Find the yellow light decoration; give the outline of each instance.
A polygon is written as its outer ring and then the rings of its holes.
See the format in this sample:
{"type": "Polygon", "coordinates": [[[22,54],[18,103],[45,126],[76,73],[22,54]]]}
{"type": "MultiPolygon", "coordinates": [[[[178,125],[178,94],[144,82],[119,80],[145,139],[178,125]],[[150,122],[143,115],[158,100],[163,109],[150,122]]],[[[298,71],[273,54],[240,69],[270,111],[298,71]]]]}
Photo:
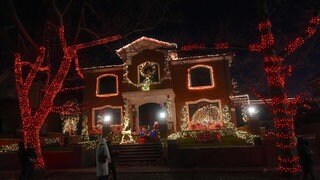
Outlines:
{"type": "Polygon", "coordinates": [[[18,151],[19,147],[18,144],[15,143],[15,144],[6,145],[0,146],[0,154],[11,152],[15,152],[18,151]]]}
{"type": "Polygon", "coordinates": [[[88,117],[84,115],[83,114],[82,123],[81,138],[82,143],[84,141],[89,141],[89,137],[88,126],[88,117]]]}
{"type": "Polygon", "coordinates": [[[129,110],[129,103],[127,99],[124,99],[124,118],[123,127],[121,133],[122,133],[122,137],[120,143],[121,144],[131,144],[136,143],[132,136],[131,128],[129,127],[130,115],[131,117],[129,110]],[[127,139],[125,138],[129,138],[129,140],[127,139]]]}

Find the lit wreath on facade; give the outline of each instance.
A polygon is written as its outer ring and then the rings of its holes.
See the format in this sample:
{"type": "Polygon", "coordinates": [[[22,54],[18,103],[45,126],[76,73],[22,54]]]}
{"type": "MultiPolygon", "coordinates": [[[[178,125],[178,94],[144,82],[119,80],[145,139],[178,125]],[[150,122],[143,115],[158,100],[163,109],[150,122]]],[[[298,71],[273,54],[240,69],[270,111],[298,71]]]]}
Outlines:
{"type": "MultiPolygon", "coordinates": [[[[147,61],[143,63],[138,66],[138,72],[141,76],[145,77],[145,80],[143,82],[135,83],[130,80],[128,76],[129,72],[128,69],[128,65],[125,65],[124,68],[124,72],[123,77],[126,82],[138,88],[140,88],[140,86],[143,91],[147,91],[150,90],[150,85],[155,84],[159,84],[163,81],[166,80],[171,79],[171,73],[169,67],[169,61],[171,60],[169,56],[167,56],[165,61],[164,64],[164,70],[163,68],[164,73],[162,78],[157,82],[152,82],[151,78],[157,73],[160,73],[160,66],[160,65],[154,62],[147,61]],[[158,68],[158,72],[157,71],[158,68]]],[[[159,78],[160,76],[160,74],[159,74],[159,78]]]]}

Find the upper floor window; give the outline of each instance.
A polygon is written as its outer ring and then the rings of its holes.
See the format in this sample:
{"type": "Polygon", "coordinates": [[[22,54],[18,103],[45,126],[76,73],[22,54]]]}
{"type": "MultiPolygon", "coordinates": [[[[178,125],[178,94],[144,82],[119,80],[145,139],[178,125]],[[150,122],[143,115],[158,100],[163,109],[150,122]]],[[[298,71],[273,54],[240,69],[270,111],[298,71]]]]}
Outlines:
{"type": "Polygon", "coordinates": [[[148,78],[151,82],[152,83],[159,82],[160,80],[160,72],[159,68],[160,68],[159,64],[154,62],[147,61],[137,66],[138,73],[138,79],[139,83],[143,83],[148,78]]]}
{"type": "Polygon", "coordinates": [[[213,70],[211,66],[203,65],[197,65],[188,69],[188,88],[191,89],[204,89],[213,88],[214,86],[213,70]]]}
{"type": "Polygon", "coordinates": [[[118,76],[114,74],[105,74],[103,75],[102,75],[97,78],[96,89],[96,96],[99,97],[107,97],[114,96],[118,95],[118,76]]]}

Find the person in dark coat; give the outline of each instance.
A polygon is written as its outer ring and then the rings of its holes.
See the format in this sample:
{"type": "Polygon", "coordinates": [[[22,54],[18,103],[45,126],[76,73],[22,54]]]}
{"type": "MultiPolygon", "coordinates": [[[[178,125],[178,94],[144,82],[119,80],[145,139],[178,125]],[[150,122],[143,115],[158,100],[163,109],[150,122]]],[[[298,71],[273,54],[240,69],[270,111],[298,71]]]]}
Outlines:
{"type": "Polygon", "coordinates": [[[35,164],[37,157],[36,151],[35,150],[31,143],[27,143],[27,147],[25,151],[26,157],[26,177],[27,179],[31,179],[33,177],[35,169],[35,164]]]}
{"type": "Polygon", "coordinates": [[[21,180],[25,180],[26,178],[26,174],[27,160],[28,162],[26,155],[26,151],[25,147],[24,142],[22,142],[22,141],[18,143],[18,147],[19,147],[18,151],[18,155],[20,163],[20,167],[21,171],[20,170],[20,175],[19,179],[21,180]]]}
{"type": "Polygon", "coordinates": [[[111,162],[109,162],[109,170],[112,171],[112,175],[114,180],[117,180],[117,176],[115,164],[115,159],[117,155],[117,153],[113,148],[110,140],[107,140],[107,144],[110,154],[111,158],[111,162]]]}
{"type": "Polygon", "coordinates": [[[312,152],[309,147],[309,145],[308,141],[304,140],[302,137],[298,137],[298,142],[297,147],[300,160],[300,164],[302,168],[303,174],[303,178],[304,180],[307,179],[307,178],[310,173],[311,178],[314,180],[315,180],[315,177],[313,173],[313,167],[312,152]]]}

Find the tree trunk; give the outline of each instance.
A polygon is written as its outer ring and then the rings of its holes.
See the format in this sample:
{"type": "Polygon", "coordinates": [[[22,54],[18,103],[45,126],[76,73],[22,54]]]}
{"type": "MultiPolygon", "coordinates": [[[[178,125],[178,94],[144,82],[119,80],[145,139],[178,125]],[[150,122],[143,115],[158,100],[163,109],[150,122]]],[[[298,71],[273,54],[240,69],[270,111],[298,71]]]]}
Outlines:
{"type": "Polygon", "coordinates": [[[24,141],[27,145],[27,143],[31,143],[33,148],[35,149],[37,155],[37,159],[35,165],[36,169],[41,169],[45,168],[45,164],[43,158],[41,150],[40,137],[40,126],[36,123],[37,119],[35,119],[27,117],[23,117],[23,122],[29,122],[27,123],[23,123],[26,124],[23,128],[24,136],[24,141]]]}

